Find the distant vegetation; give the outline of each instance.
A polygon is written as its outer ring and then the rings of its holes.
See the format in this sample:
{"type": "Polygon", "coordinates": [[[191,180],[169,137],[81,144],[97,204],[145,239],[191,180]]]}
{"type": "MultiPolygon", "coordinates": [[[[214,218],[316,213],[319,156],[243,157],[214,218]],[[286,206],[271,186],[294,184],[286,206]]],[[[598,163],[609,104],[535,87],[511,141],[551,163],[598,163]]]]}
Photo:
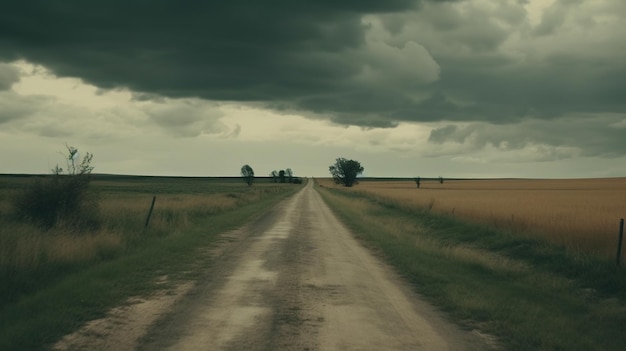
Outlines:
{"type": "Polygon", "coordinates": [[[274,170],[270,173],[270,178],[272,182],[277,183],[287,183],[302,184],[302,179],[298,177],[294,176],[294,174],[291,168],[286,168],[288,169],[278,171],[274,170]]]}
{"type": "Polygon", "coordinates": [[[417,188],[420,188],[421,184],[421,177],[418,177],[414,178],[414,180],[416,184],[417,188]]]}
{"type": "Polygon", "coordinates": [[[254,181],[254,171],[251,166],[247,165],[242,166],[241,171],[241,175],[244,180],[248,186],[252,185],[254,181]]]}

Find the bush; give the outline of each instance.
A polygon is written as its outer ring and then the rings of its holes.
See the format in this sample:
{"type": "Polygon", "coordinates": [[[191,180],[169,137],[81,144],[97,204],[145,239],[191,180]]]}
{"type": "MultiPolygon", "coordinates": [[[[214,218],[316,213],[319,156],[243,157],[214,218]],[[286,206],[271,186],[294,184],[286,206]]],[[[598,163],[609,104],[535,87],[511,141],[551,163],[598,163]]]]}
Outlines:
{"type": "Polygon", "coordinates": [[[87,153],[80,164],[76,164],[78,157],[78,152],[75,148],[67,147],[69,153],[68,162],[68,174],[64,176],[62,168],[56,167],[53,171],[54,175],[36,181],[15,195],[12,202],[14,212],[18,220],[30,222],[45,229],[49,229],[56,225],[65,225],[81,230],[96,229],[99,225],[97,200],[88,192],[93,168],[91,164],[92,154],[87,153]]]}
{"type": "Polygon", "coordinates": [[[45,229],[49,229],[58,224],[68,225],[80,229],[93,229],[98,228],[97,203],[93,197],[88,194],[89,176],[79,175],[70,176],[66,175],[54,175],[49,178],[39,179],[22,191],[17,193],[12,202],[15,214],[19,220],[31,222],[45,229]]]}

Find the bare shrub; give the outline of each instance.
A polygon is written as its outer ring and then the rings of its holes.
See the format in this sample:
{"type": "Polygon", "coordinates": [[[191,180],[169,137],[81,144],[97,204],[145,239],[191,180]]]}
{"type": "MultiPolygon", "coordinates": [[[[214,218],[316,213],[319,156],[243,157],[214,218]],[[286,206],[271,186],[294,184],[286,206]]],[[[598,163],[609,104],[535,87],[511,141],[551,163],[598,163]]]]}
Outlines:
{"type": "Polygon", "coordinates": [[[94,155],[87,153],[80,163],[78,163],[78,150],[72,147],[67,147],[69,154],[67,161],[68,165],[68,173],[63,175],[63,169],[57,166],[53,171],[53,175],[38,179],[21,191],[17,192],[12,199],[12,206],[17,219],[35,224],[45,229],[49,229],[58,224],[84,230],[96,229],[99,225],[98,214],[98,204],[93,195],[88,192],[91,179],[91,172],[94,168],[90,165],[94,155]]]}

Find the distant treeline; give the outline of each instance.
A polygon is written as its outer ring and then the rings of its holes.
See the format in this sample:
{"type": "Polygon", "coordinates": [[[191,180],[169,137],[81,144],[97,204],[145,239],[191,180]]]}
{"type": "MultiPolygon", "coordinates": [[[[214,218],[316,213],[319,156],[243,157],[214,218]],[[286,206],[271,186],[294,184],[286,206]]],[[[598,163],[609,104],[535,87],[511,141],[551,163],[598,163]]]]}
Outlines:
{"type": "MultiPolygon", "coordinates": [[[[241,176],[165,176],[135,175],[96,174],[92,174],[91,176],[93,180],[138,180],[159,179],[164,180],[169,179],[173,180],[186,179],[211,180],[231,180],[241,182],[241,176]]],[[[52,174],[0,174],[0,178],[23,178],[46,177],[50,177],[55,176],[52,174]]],[[[254,176],[258,179],[273,179],[269,176],[254,176]]]]}

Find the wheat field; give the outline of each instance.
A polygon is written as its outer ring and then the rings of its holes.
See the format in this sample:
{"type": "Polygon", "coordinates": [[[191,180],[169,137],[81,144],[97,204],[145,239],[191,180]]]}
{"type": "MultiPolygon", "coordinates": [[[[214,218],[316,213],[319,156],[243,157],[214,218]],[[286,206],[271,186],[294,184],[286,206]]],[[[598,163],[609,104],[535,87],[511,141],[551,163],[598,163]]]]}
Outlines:
{"type": "MultiPolygon", "coordinates": [[[[616,253],[620,219],[626,217],[626,178],[607,178],[603,179],[505,179],[483,180],[445,180],[442,185],[436,180],[422,180],[419,190],[412,180],[387,181],[365,180],[346,191],[361,192],[392,201],[401,207],[411,209],[428,208],[437,213],[443,213],[471,221],[492,225],[500,229],[510,231],[516,234],[538,237],[560,245],[564,245],[573,252],[598,254],[608,257],[614,257],[616,253]]],[[[319,180],[323,186],[336,187],[330,179],[319,180]]]]}

